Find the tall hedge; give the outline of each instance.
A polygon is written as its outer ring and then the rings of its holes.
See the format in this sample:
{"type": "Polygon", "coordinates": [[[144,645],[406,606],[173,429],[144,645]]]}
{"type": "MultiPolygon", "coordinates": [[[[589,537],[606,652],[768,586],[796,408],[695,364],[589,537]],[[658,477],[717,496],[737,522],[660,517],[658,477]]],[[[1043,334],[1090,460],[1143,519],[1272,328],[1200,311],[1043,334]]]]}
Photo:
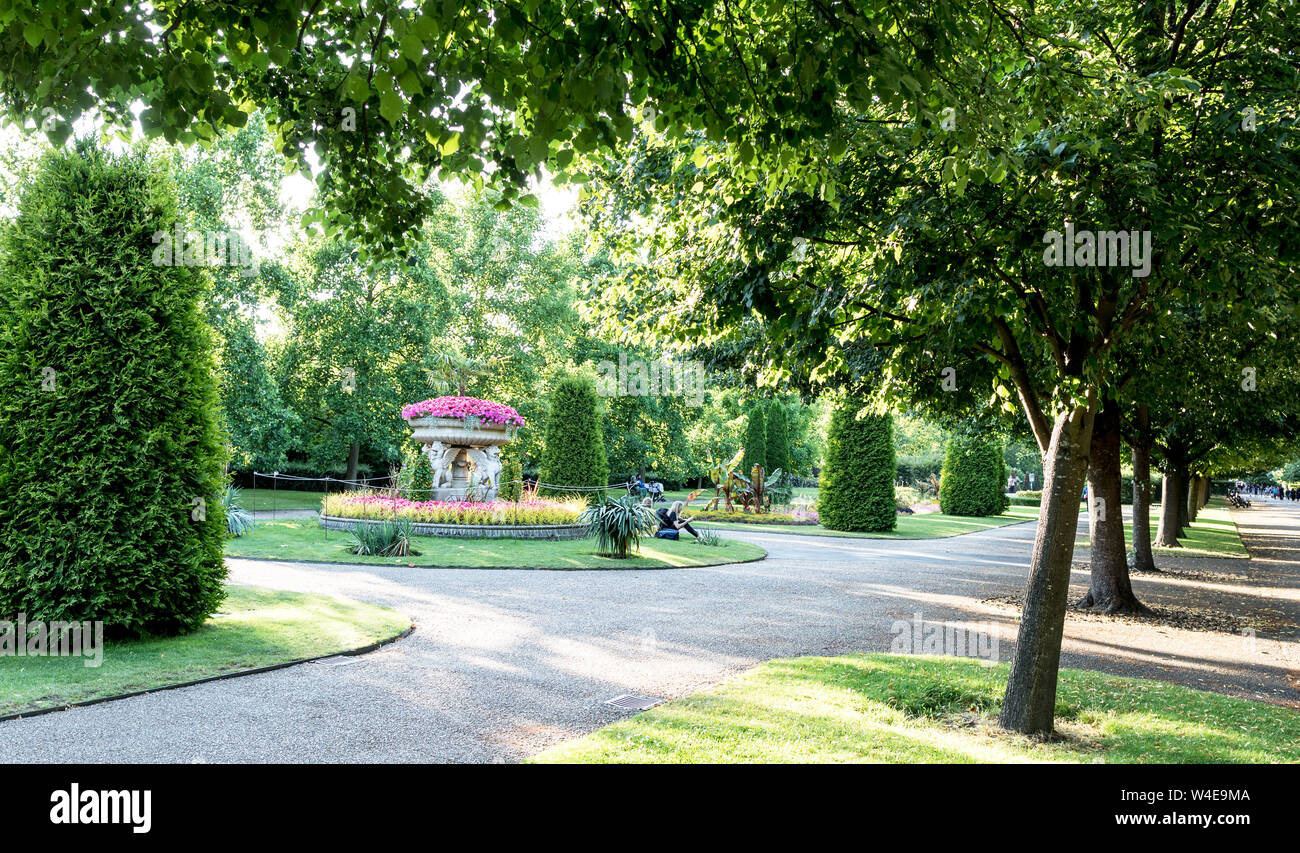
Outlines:
{"type": "Polygon", "coordinates": [[[790,473],[788,424],[783,404],[778,400],[772,400],[766,414],[766,470],[770,473],[779,469],[786,473],[790,473]]]}
{"type": "Polygon", "coordinates": [[[1001,514],[1007,507],[1009,502],[1005,493],[1007,474],[1001,443],[972,431],[963,431],[953,436],[947,446],[941,476],[939,495],[941,509],[945,514],[967,516],[991,516],[1001,514]]]}
{"type": "Polygon", "coordinates": [[[856,416],[862,404],[851,400],[838,406],[833,413],[828,433],[824,465],[820,478],[817,508],[821,524],[829,529],[847,531],[887,531],[895,528],[897,506],[894,493],[895,453],[892,431],[892,419],[888,414],[856,416]]]}
{"type": "Polygon", "coordinates": [[[76,150],[51,153],[21,198],[15,223],[5,234],[0,270],[0,593],[0,619],[24,613],[29,620],[103,620],[108,633],[119,636],[174,633],[195,629],[219,606],[224,594],[222,488],[225,449],[220,434],[213,337],[200,309],[210,283],[200,268],[154,264],[155,233],[172,231],[177,215],[174,189],[166,175],[140,153],[117,157],[83,144],[76,150]]]}
{"type": "Polygon", "coordinates": [[[745,437],[745,454],[742,465],[743,473],[748,476],[754,465],[763,465],[766,469],[767,463],[767,453],[766,430],[764,411],[764,405],[762,401],[756,401],[750,405],[747,415],[747,421],[745,437]]]}
{"type": "Polygon", "coordinates": [[[539,475],[542,483],[579,487],[608,485],[608,462],[603,438],[598,396],[593,380],[584,376],[570,376],[560,379],[552,393],[550,408],[546,424],[545,447],[541,458],[539,475]]]}

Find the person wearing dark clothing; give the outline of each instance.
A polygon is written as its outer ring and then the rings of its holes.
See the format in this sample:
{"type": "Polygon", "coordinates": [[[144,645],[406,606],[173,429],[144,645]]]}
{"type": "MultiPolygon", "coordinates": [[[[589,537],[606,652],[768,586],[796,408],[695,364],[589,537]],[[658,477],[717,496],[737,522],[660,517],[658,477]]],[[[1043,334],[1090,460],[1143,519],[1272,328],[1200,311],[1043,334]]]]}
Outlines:
{"type": "Polygon", "coordinates": [[[680,514],[684,505],[682,501],[676,501],[667,509],[661,508],[656,513],[660,521],[660,532],[685,530],[698,540],[699,534],[690,524],[691,518],[682,518],[680,514]]]}

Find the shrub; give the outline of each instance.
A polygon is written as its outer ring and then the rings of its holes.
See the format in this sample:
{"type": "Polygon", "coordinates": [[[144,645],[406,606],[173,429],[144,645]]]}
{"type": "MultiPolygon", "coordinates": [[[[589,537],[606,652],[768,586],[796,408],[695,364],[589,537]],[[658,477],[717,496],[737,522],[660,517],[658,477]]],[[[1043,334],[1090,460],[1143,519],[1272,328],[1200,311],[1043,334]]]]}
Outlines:
{"type": "Polygon", "coordinates": [[[754,465],[762,465],[766,467],[766,427],[762,401],[756,401],[749,407],[745,437],[745,453],[741,469],[748,475],[754,465]]]}
{"type": "Polygon", "coordinates": [[[897,523],[894,484],[896,465],[892,433],[892,418],[888,415],[867,415],[858,419],[859,402],[849,400],[837,407],[832,416],[825,453],[825,466],[821,473],[817,510],[822,525],[828,529],[846,531],[885,531],[894,529],[897,523]]]}
{"type": "Polygon", "coordinates": [[[115,157],[82,142],[75,151],[51,152],[21,199],[16,220],[5,230],[0,281],[0,509],[0,615],[23,613],[31,620],[102,620],[114,637],[174,633],[196,629],[217,609],[224,595],[223,443],[218,426],[219,403],[211,332],[200,309],[211,285],[202,269],[154,263],[156,233],[174,234],[177,217],[174,187],[141,153],[115,157]]]}
{"type": "Polygon", "coordinates": [[[432,470],[428,457],[417,448],[408,446],[403,455],[402,465],[398,472],[397,482],[398,494],[405,499],[413,501],[424,501],[432,498],[432,470]]]}
{"type": "Polygon", "coordinates": [[[587,508],[580,517],[580,521],[588,525],[589,534],[597,538],[597,553],[618,558],[627,558],[629,552],[638,548],[641,536],[650,534],[658,523],[654,511],[640,505],[637,499],[627,494],[622,497],[599,503],[587,508]]]}
{"type": "Polygon", "coordinates": [[[766,457],[765,470],[771,474],[777,471],[788,472],[790,468],[788,424],[784,405],[778,400],[771,400],[765,417],[766,457]]]}
{"type": "Polygon", "coordinates": [[[919,480],[926,480],[932,476],[938,477],[942,469],[943,453],[898,456],[896,464],[897,478],[906,484],[910,485],[919,480]]]}
{"type": "Polygon", "coordinates": [[[971,431],[956,433],[948,443],[940,482],[939,499],[942,512],[949,515],[970,516],[993,516],[1001,514],[1009,504],[1004,490],[1007,476],[1002,449],[996,441],[971,431]]]}
{"type": "Polygon", "coordinates": [[[358,555],[397,557],[419,555],[411,547],[412,528],[410,520],[400,519],[396,521],[388,521],[377,525],[365,524],[355,524],[349,534],[348,552],[358,555]]]}
{"type": "Polygon", "coordinates": [[[722,537],[710,530],[700,530],[696,542],[696,544],[713,547],[723,547],[725,542],[722,537]]]}
{"type": "Polygon", "coordinates": [[[608,465],[602,431],[598,397],[592,379],[581,376],[570,376],[560,380],[552,394],[539,475],[543,483],[560,486],[579,487],[605,486],[608,482],[608,465]]]}
{"type": "Polygon", "coordinates": [[[503,461],[498,497],[499,500],[510,502],[519,501],[522,495],[522,481],[523,473],[521,463],[516,459],[508,458],[503,461]]]}
{"type": "Polygon", "coordinates": [[[240,537],[252,531],[255,527],[255,521],[252,516],[239,502],[239,490],[232,486],[223,490],[222,501],[226,522],[227,534],[233,537],[240,537]]]}

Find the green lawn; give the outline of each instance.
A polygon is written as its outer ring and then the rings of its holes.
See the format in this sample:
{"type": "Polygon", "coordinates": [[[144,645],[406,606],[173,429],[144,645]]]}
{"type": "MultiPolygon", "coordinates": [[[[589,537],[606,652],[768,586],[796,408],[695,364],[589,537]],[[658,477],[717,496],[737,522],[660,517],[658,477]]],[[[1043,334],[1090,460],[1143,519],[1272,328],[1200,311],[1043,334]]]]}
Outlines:
{"type": "Polygon", "coordinates": [[[1300,715],[1293,710],[1147,680],[1122,678],[1078,670],[1061,670],[1056,724],[1067,740],[1045,743],[993,730],[1008,670],[1007,664],[987,667],[965,658],[850,654],[840,657],[775,659],[706,691],[668,703],[547,750],[532,760],[539,763],[1006,763],[1029,762],[1124,763],[1275,763],[1300,761],[1300,715]]]}
{"type": "Polygon", "coordinates": [[[725,538],[719,547],[701,546],[688,536],[678,541],[643,538],[638,556],[620,560],[595,555],[595,539],[572,540],[462,539],[443,537],[413,537],[412,543],[419,556],[403,557],[363,557],[347,552],[348,533],[324,530],[311,520],[261,521],[251,534],[226,541],[226,556],[383,565],[484,568],[601,569],[670,568],[701,566],[755,560],[766,556],[766,551],[757,546],[725,538]]]}
{"type": "MultiPolygon", "coordinates": [[[[1248,558],[1249,554],[1243,543],[1228,510],[1221,500],[1216,499],[1199,511],[1197,520],[1188,527],[1185,535],[1180,541],[1182,548],[1155,548],[1156,553],[1171,555],[1204,556],[1239,558],[1248,558]]],[[[1151,507],[1151,534],[1153,542],[1157,531],[1160,508],[1157,503],[1151,507]]],[[[1089,548],[1089,541],[1086,531],[1077,540],[1076,547],[1089,548]]],[[[1131,542],[1132,537],[1131,524],[1125,521],[1125,542],[1131,542]]]]}
{"type": "Polygon", "coordinates": [[[191,634],[168,638],[104,643],[101,666],[87,666],[83,657],[0,657],[0,715],[14,713],[160,687],[226,673],[350,650],[393,638],[410,627],[410,620],[392,609],[324,595],[298,593],[230,585],[220,613],[191,634]]]}
{"type": "Polygon", "coordinates": [[[875,533],[856,533],[830,530],[818,525],[793,525],[727,522],[700,522],[698,527],[732,530],[752,530],[758,532],[782,533],[842,537],[885,539],[919,539],[942,538],[1038,519],[1038,507],[1010,507],[1002,515],[990,517],[968,517],[947,515],[936,513],[897,516],[897,526],[894,531],[875,533]]]}
{"type": "Polygon", "coordinates": [[[245,510],[252,511],[291,510],[304,509],[319,510],[324,493],[283,489],[257,488],[239,489],[240,504],[245,510]]]}

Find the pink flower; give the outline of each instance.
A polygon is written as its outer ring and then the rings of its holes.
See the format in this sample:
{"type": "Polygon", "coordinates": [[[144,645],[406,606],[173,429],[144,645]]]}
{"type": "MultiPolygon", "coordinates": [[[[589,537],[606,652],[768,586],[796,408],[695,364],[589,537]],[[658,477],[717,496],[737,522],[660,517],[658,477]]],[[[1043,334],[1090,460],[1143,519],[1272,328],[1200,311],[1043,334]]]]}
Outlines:
{"type": "Polygon", "coordinates": [[[401,415],[405,419],[428,416],[464,419],[473,417],[488,423],[523,426],[526,422],[513,407],[487,400],[472,397],[444,396],[407,405],[402,408],[401,415]]]}

